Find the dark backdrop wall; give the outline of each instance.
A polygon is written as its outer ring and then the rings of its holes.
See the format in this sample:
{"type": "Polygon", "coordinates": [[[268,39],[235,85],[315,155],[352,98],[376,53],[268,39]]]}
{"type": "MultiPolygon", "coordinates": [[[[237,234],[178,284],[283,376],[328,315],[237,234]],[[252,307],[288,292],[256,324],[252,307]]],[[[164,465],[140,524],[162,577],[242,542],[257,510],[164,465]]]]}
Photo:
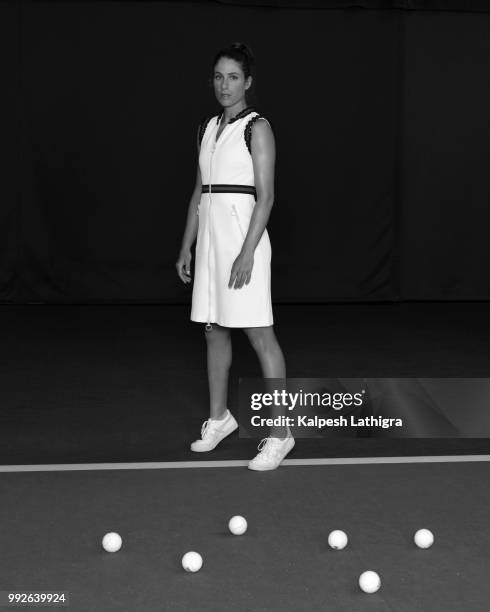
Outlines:
{"type": "Polygon", "coordinates": [[[0,301],[4,303],[94,302],[189,303],[192,287],[182,285],[174,269],[196,172],[196,129],[203,117],[220,111],[207,82],[211,59],[218,48],[238,39],[250,45],[258,59],[256,107],[273,123],[277,146],[276,197],[269,228],[273,249],[273,300],[278,302],[490,299],[490,119],[490,14],[476,4],[452,2],[451,10],[413,10],[417,3],[312,3],[301,8],[286,2],[261,7],[238,3],[192,2],[40,2],[0,3],[1,44],[5,66],[0,213],[0,301]]]}

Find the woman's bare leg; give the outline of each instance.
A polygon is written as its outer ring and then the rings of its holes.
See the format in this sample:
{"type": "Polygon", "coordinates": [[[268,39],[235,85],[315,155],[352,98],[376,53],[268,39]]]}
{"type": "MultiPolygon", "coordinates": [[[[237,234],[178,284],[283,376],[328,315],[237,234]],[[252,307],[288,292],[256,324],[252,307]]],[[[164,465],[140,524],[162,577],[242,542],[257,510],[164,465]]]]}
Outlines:
{"type": "Polygon", "coordinates": [[[228,384],[228,375],[232,360],[232,349],[230,329],[213,323],[211,331],[205,331],[205,335],[207,343],[207,366],[210,401],[210,418],[219,419],[224,416],[227,406],[228,384]]]}
{"type": "MultiPolygon", "coordinates": [[[[258,356],[264,378],[269,378],[286,379],[286,366],[284,356],[276,337],[272,326],[268,327],[261,327],[243,328],[258,356]]],[[[273,426],[270,431],[270,437],[284,438],[289,434],[287,426],[273,426]]],[[[287,416],[287,408],[278,411],[276,407],[274,416],[287,416]]]]}

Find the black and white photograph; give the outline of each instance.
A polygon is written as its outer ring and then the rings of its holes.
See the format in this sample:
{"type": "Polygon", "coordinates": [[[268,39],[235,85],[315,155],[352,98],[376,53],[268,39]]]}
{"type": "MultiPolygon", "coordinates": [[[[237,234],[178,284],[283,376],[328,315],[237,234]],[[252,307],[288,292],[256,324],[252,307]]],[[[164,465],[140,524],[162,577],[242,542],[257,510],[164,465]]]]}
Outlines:
{"type": "Polygon", "coordinates": [[[0,0],[0,44],[2,48],[0,251],[0,610],[37,609],[95,612],[488,612],[490,603],[490,2],[477,0],[0,0]]]}

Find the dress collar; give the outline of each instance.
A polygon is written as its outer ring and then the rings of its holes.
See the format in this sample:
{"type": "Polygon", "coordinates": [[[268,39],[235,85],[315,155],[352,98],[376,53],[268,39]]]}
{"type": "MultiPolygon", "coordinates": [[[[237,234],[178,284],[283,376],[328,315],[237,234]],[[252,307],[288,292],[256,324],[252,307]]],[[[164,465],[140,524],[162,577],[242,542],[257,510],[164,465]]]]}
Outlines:
{"type": "MultiPolygon", "coordinates": [[[[252,106],[247,106],[238,113],[232,118],[228,121],[228,124],[230,124],[246,116],[255,110],[256,109],[252,106]]],[[[223,108],[219,114],[218,114],[216,123],[219,124],[224,112],[223,108]]]]}

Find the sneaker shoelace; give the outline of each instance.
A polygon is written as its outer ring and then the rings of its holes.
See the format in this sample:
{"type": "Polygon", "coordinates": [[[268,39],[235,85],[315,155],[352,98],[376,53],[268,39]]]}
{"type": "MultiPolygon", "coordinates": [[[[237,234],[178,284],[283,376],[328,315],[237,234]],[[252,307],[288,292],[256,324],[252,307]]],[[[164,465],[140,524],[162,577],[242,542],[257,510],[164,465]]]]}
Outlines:
{"type": "Polygon", "coordinates": [[[201,438],[203,441],[207,432],[209,434],[211,430],[210,429],[209,427],[211,419],[209,419],[203,422],[201,429],[201,438]]]}
{"type": "Polygon", "coordinates": [[[277,452],[279,450],[277,445],[274,443],[274,439],[270,437],[261,440],[257,449],[259,450],[262,457],[267,458],[274,456],[277,452]]]}
{"type": "Polygon", "coordinates": [[[219,426],[219,422],[216,422],[212,420],[214,419],[209,419],[203,422],[201,429],[201,439],[205,440],[204,439],[205,435],[207,434],[211,434],[212,430],[218,428],[219,426]]]}

